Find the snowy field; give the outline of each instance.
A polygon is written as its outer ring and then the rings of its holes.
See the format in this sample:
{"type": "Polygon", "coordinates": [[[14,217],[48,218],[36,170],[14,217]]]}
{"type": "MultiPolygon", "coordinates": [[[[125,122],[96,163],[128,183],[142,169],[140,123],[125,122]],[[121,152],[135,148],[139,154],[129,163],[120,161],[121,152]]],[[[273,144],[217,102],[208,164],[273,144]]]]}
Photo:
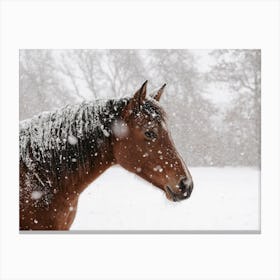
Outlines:
{"type": "Polygon", "coordinates": [[[260,171],[254,168],[232,167],[219,168],[213,167],[190,167],[194,182],[194,190],[190,198],[179,203],[168,201],[163,192],[142,179],[118,166],[110,168],[83,192],[80,198],[76,218],[70,230],[195,230],[259,230],[260,171]]]}

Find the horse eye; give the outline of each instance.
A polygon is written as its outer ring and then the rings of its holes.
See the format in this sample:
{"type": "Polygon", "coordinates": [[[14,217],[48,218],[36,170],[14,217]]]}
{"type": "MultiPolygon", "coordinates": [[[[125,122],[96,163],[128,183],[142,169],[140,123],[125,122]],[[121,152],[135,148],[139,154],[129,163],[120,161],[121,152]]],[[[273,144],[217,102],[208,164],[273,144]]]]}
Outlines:
{"type": "Polygon", "coordinates": [[[146,131],[145,134],[146,137],[150,139],[154,139],[158,137],[157,136],[155,132],[151,131],[146,131]]]}

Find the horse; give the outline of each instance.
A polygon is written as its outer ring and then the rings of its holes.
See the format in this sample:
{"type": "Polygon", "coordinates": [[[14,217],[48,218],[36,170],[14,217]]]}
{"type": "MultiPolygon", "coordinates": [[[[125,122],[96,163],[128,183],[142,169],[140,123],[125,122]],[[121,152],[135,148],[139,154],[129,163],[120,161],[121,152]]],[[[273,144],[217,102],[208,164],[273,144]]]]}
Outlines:
{"type": "Polygon", "coordinates": [[[166,114],[160,105],[159,101],[166,85],[165,83],[154,95],[147,95],[147,80],[131,98],[125,97],[117,99],[88,101],[73,105],[68,105],[58,110],[51,112],[44,112],[30,119],[20,122],[19,144],[20,152],[19,163],[20,173],[19,177],[20,185],[19,193],[20,211],[19,230],[69,230],[75,218],[79,197],[83,190],[108,168],[114,165],[118,164],[127,170],[136,174],[165,192],[167,199],[174,201],[181,201],[190,197],[193,189],[193,182],[192,177],[185,163],[178,153],[168,130],[166,114]]]}

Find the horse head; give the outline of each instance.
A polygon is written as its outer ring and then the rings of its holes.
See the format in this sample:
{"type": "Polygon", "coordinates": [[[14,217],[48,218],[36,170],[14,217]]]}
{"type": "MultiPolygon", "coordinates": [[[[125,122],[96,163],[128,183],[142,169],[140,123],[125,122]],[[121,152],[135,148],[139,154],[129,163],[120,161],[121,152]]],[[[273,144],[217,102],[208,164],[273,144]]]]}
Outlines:
{"type": "Polygon", "coordinates": [[[129,100],[127,104],[124,108],[119,119],[113,125],[113,151],[116,162],[129,171],[133,172],[164,191],[168,199],[174,201],[179,201],[190,197],[193,189],[193,183],[191,175],[186,165],[176,149],[167,126],[166,119],[166,114],[163,109],[159,104],[160,99],[165,87],[165,83],[154,96],[147,96],[147,80],[138,91],[129,100]]]}

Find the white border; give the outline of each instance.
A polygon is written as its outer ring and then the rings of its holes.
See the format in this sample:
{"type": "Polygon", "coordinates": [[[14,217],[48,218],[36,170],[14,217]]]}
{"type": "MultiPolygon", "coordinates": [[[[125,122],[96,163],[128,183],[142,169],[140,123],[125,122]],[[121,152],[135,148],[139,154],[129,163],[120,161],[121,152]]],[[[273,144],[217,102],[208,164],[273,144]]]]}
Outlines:
{"type": "Polygon", "coordinates": [[[279,279],[279,169],[279,37],[279,1],[203,1],[171,2],[165,1],[145,2],[66,2],[2,1],[1,12],[1,191],[0,196],[1,218],[0,271],[2,279],[181,279],[279,279]],[[186,48],[190,49],[205,48],[262,48],[262,233],[258,235],[83,235],[19,235],[18,230],[17,188],[18,176],[18,149],[17,145],[18,125],[18,48],[186,48]]]}

